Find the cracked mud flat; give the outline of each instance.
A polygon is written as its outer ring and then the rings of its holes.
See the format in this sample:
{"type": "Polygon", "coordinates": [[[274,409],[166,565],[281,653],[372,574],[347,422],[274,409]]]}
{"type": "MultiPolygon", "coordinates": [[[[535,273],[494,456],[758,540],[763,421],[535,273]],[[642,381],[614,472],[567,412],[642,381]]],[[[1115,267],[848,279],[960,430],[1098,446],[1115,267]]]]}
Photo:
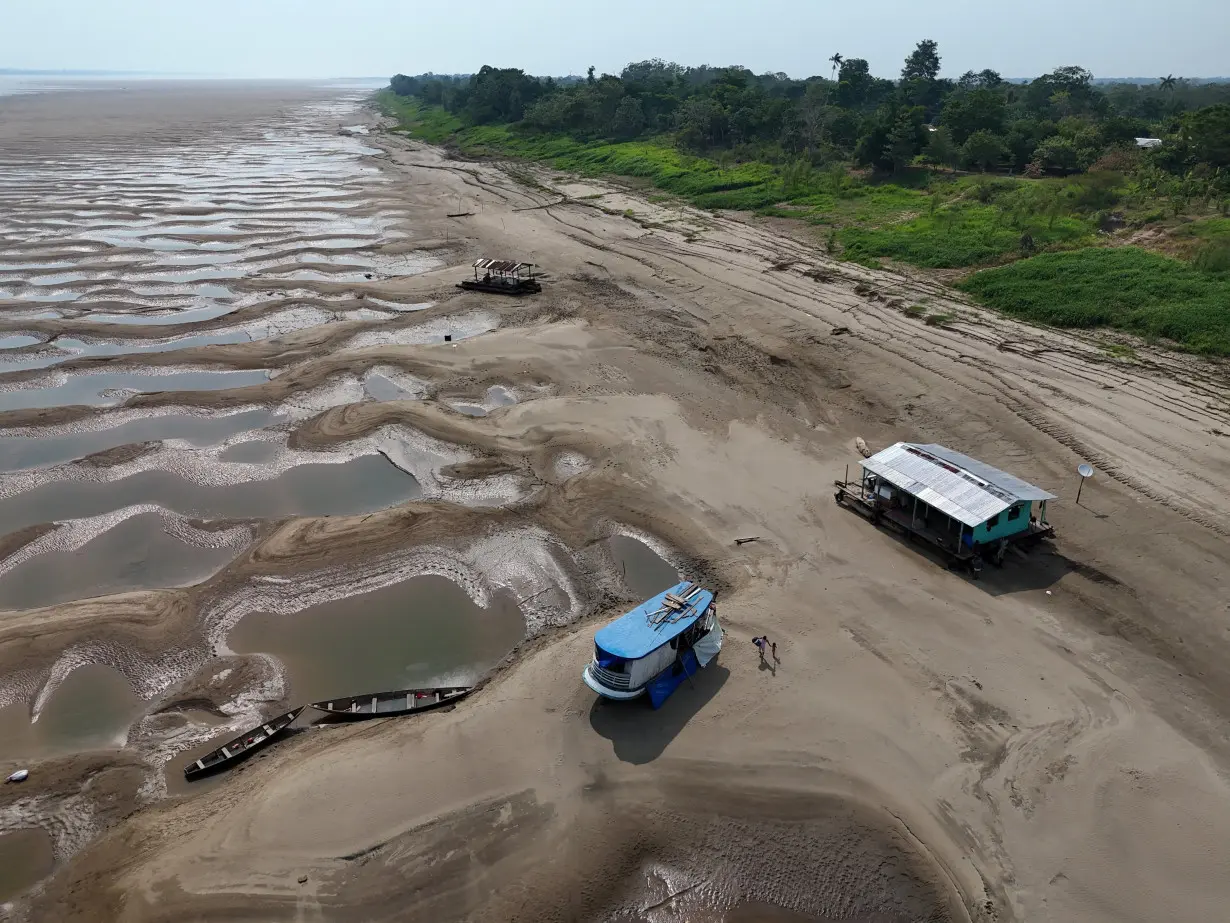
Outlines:
{"type": "MultiPolygon", "coordinates": [[[[122,751],[65,755],[41,763],[25,788],[0,794],[0,830],[42,828],[52,840],[56,872],[10,912],[26,918],[163,920],[253,915],[272,920],[569,920],[652,923],[760,920],[1217,920],[1228,899],[1223,857],[1230,825],[1226,735],[1230,456],[1226,367],[1141,347],[1135,363],[1109,358],[1096,338],[1025,327],[978,310],[924,278],[830,263],[791,226],[651,204],[627,190],[533,170],[538,185],[401,140],[304,89],[300,127],[315,143],[361,121],[370,128],[344,179],[268,173],[259,165],[273,113],[291,105],[286,88],[226,93],[183,87],[143,91],[139,106],[97,94],[124,117],[92,118],[66,99],[25,102],[20,129],[36,120],[43,145],[86,134],[93,149],[123,151],[156,111],[168,124],[155,143],[173,180],[132,189],[127,225],[70,196],[46,210],[51,223],[3,229],[3,261],[43,267],[2,270],[7,328],[18,354],[39,352],[53,335],[157,341],[235,328],[281,311],[314,308],[339,318],[274,337],[126,356],[68,357],[54,371],[271,370],[269,382],[231,391],[137,395],[114,407],[12,409],[0,424],[23,437],[44,427],[57,442],[43,466],[74,465],[60,439],[139,421],[269,411],[279,422],[212,430],[188,446],[150,431],[139,454],[95,440],[103,465],[210,458],[248,441],[276,446],[274,458],[379,451],[419,481],[422,498],[372,513],[257,523],[245,551],[203,583],[5,613],[0,650],[9,701],[50,708],[80,663],[107,664],[148,704],[122,751]],[[287,674],[275,659],[226,647],[247,615],[290,620],[428,575],[449,580],[481,608],[518,599],[528,639],[470,700],[422,720],[300,731],[205,789],[170,798],[150,763],[287,704],[287,674]],[[1053,490],[1057,543],[972,584],[833,504],[828,486],[853,459],[856,435],[876,448],[901,438],[943,442],[1053,490]],[[579,681],[596,626],[638,598],[616,535],[643,540],[674,569],[717,586],[729,641],[720,661],[656,712],[598,704],[579,681]],[[544,295],[519,302],[456,294],[452,285],[476,255],[529,256],[551,273],[544,295]],[[257,147],[231,188],[176,152],[222,135],[257,147]],[[159,280],[149,264],[180,253],[244,275],[159,280]],[[436,259],[412,275],[324,260],[286,255],[436,259]],[[160,322],[100,333],[102,313],[148,312],[160,322]],[[902,310],[926,298],[955,320],[929,328],[902,310]],[[749,638],[768,633],[782,661],[760,668],[749,638]],[[1078,506],[1072,503],[1078,461],[1098,467],[1078,506]],[[449,220],[458,195],[482,200],[478,215],[449,220]],[[167,312],[225,310],[215,315],[168,326],[167,312]],[[306,222],[292,245],[267,225],[306,222]],[[466,337],[439,343],[448,317],[466,337]]],[[[4,545],[6,555],[43,540],[36,524],[4,545]]]]}

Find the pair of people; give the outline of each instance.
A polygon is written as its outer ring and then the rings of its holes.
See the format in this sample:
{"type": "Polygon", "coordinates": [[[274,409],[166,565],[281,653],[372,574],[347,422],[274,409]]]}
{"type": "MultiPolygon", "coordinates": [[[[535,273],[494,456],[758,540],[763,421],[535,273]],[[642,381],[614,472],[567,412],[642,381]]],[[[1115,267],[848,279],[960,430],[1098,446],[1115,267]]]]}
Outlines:
{"type": "Polygon", "coordinates": [[[770,649],[774,660],[777,661],[776,646],[776,642],[770,642],[767,636],[757,636],[752,639],[758,650],[761,662],[765,660],[766,649],[770,649]]]}

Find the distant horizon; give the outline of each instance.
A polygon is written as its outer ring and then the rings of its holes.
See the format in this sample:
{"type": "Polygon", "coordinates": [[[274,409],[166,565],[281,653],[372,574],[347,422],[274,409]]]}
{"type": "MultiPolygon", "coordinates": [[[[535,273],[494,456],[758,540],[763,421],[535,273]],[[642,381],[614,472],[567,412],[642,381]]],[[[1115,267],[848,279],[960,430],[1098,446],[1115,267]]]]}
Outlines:
{"type": "Polygon", "coordinates": [[[401,0],[363,0],[344,9],[329,0],[213,0],[208,4],[179,4],[156,0],[40,0],[36,3],[9,3],[0,39],[0,58],[8,67],[28,70],[220,75],[235,78],[321,79],[333,75],[476,71],[480,66],[516,67],[535,75],[584,74],[591,65],[600,73],[618,73],[626,64],[657,57],[695,66],[740,64],[757,74],[783,72],[798,77],[829,75],[833,54],[868,60],[873,75],[895,78],[919,40],[937,41],[944,78],[987,69],[1024,79],[1076,64],[1097,75],[1151,75],[1116,78],[1135,82],[1176,74],[1226,73],[1225,36],[1230,35],[1230,4],[1223,0],[1080,0],[1034,0],[1026,17],[1007,7],[974,8],[967,0],[883,0],[874,11],[835,0],[763,0],[753,11],[737,0],[624,0],[613,15],[597,16],[559,0],[521,0],[512,23],[506,2],[472,0],[463,11],[441,4],[408,4],[401,0]]]}
{"type": "MultiPolygon", "coordinates": [[[[273,76],[212,72],[167,71],[44,68],[0,68],[0,76],[81,76],[104,77],[154,77],[188,79],[308,81],[388,81],[395,74],[381,75],[365,75],[343,74],[324,76],[303,75],[273,76]]],[[[1160,83],[1163,78],[1136,76],[1095,76],[1092,83],[1123,83],[1143,85],[1160,83]]],[[[1175,74],[1176,79],[1199,83],[1230,82],[1230,75],[1195,76],[1175,74]]],[[[469,76],[477,72],[477,68],[471,70],[445,71],[436,72],[403,70],[396,72],[411,75],[434,73],[442,77],[469,76]]],[[[568,78],[584,77],[584,72],[560,73],[537,73],[521,68],[527,73],[535,77],[568,78]]],[[[1030,76],[1016,75],[1001,75],[1006,82],[1030,82],[1043,74],[1030,76]]],[[[685,67],[743,67],[738,64],[688,64],[674,61],[685,67]]],[[[798,76],[787,74],[791,79],[804,80],[816,77],[828,78],[822,72],[798,76]]],[[[752,71],[756,73],[777,73],[765,71],[752,71]]]]}

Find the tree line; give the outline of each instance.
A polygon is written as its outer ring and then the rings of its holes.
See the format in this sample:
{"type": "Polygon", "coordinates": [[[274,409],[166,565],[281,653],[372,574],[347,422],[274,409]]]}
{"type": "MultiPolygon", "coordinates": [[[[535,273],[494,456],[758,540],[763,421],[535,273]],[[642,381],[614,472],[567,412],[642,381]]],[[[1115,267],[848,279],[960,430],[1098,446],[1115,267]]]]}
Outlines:
{"type": "Polygon", "coordinates": [[[971,71],[954,80],[940,77],[941,59],[936,42],[924,39],[906,58],[898,80],[872,76],[867,60],[835,54],[827,62],[831,73],[795,80],[782,73],[755,74],[744,67],[687,67],[657,59],[630,64],[617,76],[589,71],[584,78],[535,77],[515,68],[484,67],[473,76],[396,75],[391,90],[443,108],[468,125],[508,124],[531,133],[563,133],[582,140],[626,141],[665,136],[687,152],[785,164],[802,162],[817,166],[846,161],[892,173],[920,160],[940,167],[1003,171],[1026,175],[1065,175],[1096,169],[1161,171],[1172,176],[1192,176],[1230,187],[1230,85],[1163,77],[1155,85],[1095,84],[1088,69],[1064,66],[1027,83],[1009,82],[994,70],[971,71]],[[1141,150],[1136,138],[1161,138],[1162,146],[1141,150]]]}

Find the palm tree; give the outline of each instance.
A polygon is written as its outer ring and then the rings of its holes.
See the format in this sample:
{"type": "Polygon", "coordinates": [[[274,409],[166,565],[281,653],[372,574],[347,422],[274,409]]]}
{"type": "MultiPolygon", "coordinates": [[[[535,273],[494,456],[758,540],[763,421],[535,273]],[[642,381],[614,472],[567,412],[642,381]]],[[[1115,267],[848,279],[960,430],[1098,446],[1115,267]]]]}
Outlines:
{"type": "Polygon", "coordinates": [[[1173,75],[1169,75],[1163,78],[1159,78],[1160,88],[1165,91],[1174,91],[1176,84],[1176,80],[1173,75]]]}
{"type": "Polygon", "coordinates": [[[843,55],[836,53],[829,60],[833,66],[833,78],[836,79],[837,70],[842,64],[844,60],[843,55]]]}

